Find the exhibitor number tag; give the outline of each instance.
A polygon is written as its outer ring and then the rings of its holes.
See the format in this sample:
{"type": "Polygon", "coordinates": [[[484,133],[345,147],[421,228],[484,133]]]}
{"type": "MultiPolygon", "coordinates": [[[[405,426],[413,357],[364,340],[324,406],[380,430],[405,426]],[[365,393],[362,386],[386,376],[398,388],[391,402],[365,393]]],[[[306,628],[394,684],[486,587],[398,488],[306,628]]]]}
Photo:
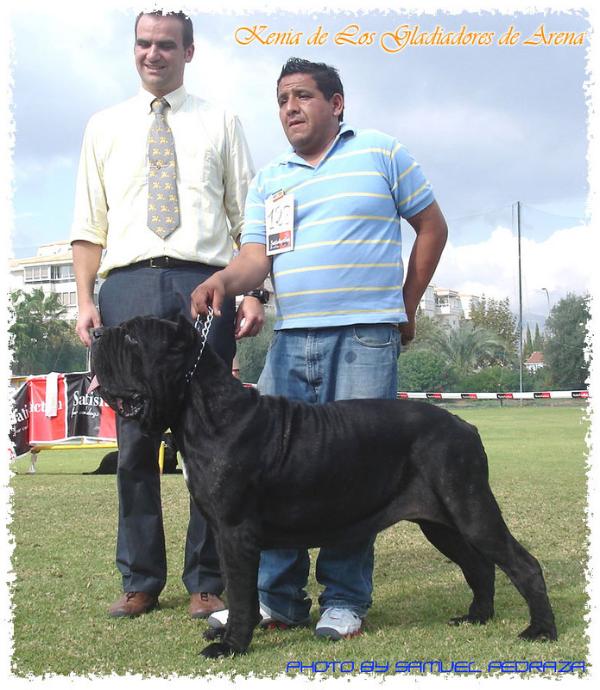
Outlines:
{"type": "Polygon", "coordinates": [[[265,203],[266,249],[266,254],[269,256],[285,252],[292,251],[294,247],[294,195],[278,192],[267,199],[265,203]]]}

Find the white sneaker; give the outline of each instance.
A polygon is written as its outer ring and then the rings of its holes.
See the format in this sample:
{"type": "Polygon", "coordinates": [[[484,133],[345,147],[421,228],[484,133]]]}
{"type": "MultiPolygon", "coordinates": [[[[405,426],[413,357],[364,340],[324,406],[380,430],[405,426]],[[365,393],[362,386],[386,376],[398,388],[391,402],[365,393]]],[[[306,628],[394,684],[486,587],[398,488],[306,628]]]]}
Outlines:
{"type": "MultiPolygon", "coordinates": [[[[260,604],[259,611],[261,616],[261,620],[258,626],[264,629],[278,629],[283,630],[296,627],[303,627],[310,624],[310,617],[298,624],[288,624],[273,618],[260,604]]],[[[225,627],[228,619],[229,612],[228,608],[220,611],[215,612],[208,617],[207,621],[210,626],[217,629],[225,627]]]]}
{"type": "Polygon", "coordinates": [[[348,639],[361,634],[362,620],[354,611],[346,608],[336,607],[326,608],[316,626],[315,633],[317,636],[327,638],[333,640],[348,639]]]}
{"type": "MultiPolygon", "coordinates": [[[[207,621],[210,626],[214,628],[220,628],[225,627],[228,619],[229,612],[228,608],[215,612],[208,617],[207,621]]],[[[260,605],[259,610],[261,617],[260,626],[266,625],[274,621],[265,610],[260,605]]]]}

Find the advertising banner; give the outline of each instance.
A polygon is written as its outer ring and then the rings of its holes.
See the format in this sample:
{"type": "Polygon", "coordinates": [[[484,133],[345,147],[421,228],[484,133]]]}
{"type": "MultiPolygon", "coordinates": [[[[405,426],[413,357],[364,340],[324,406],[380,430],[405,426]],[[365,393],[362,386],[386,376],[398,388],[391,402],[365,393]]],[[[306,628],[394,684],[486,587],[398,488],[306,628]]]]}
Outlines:
{"type": "Polygon", "coordinates": [[[12,444],[13,456],[19,456],[28,452],[32,446],[65,442],[77,439],[81,440],[114,441],[116,437],[115,414],[97,394],[87,392],[91,378],[90,373],[69,373],[30,377],[14,394],[11,421],[10,439],[12,444]]]}

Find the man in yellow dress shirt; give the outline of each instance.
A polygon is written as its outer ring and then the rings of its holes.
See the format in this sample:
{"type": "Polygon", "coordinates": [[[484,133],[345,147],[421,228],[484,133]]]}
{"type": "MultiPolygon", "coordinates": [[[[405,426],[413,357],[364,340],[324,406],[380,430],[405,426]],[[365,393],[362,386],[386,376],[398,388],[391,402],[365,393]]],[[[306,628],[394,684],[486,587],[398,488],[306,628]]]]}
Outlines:
{"type": "MultiPolygon", "coordinates": [[[[113,326],[137,315],[154,315],[171,319],[182,313],[190,320],[190,294],[196,286],[230,261],[234,242],[242,230],[244,201],[254,171],[239,119],[186,92],[183,85],[184,69],[194,56],[193,24],[186,14],[157,11],[138,15],[135,27],[135,60],[142,86],[137,96],[93,115],[87,126],[82,147],[71,238],[78,297],[77,333],[84,344],[90,345],[90,330],[102,325],[113,326]],[[163,217],[171,226],[165,231],[156,212],[156,203],[149,195],[149,164],[171,168],[173,180],[167,180],[169,202],[162,205],[163,217]],[[172,162],[154,161],[147,142],[157,122],[164,136],[171,137],[175,150],[172,162]],[[93,288],[97,275],[106,279],[100,289],[98,309],[93,301],[93,288]]],[[[166,558],[157,456],[160,437],[143,436],[136,421],[117,419],[119,451],[118,472],[119,515],[116,562],[122,576],[124,595],[108,609],[111,616],[134,616],[154,609],[166,581],[166,558]]],[[[192,502],[186,542],[183,581],[190,595],[190,616],[204,617],[225,607],[220,598],[223,588],[215,545],[210,529],[192,502]]],[[[235,353],[235,338],[256,334],[264,321],[262,306],[255,297],[246,297],[235,316],[235,302],[229,301],[223,317],[214,321],[208,340],[230,365],[235,353]]]]}

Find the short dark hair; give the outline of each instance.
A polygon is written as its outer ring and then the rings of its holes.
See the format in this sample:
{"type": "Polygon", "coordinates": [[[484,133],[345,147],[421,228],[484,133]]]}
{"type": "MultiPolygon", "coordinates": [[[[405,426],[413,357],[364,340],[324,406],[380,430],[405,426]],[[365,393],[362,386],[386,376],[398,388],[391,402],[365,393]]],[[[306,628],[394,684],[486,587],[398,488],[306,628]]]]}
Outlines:
{"type": "MultiPolygon", "coordinates": [[[[324,63],[316,63],[300,58],[290,57],[284,65],[277,81],[277,88],[284,77],[294,74],[306,74],[311,75],[319,89],[328,102],[337,93],[344,95],[344,89],[337,69],[324,63]]],[[[338,118],[341,122],[343,118],[343,109],[338,118]]]]}
{"type": "Polygon", "coordinates": [[[141,12],[137,15],[134,29],[136,41],[137,39],[137,27],[140,19],[143,15],[164,16],[173,17],[179,20],[182,25],[183,46],[185,50],[192,45],[194,41],[193,30],[193,25],[189,16],[185,13],[181,11],[176,12],[172,11],[154,10],[155,11],[141,12]]]}

